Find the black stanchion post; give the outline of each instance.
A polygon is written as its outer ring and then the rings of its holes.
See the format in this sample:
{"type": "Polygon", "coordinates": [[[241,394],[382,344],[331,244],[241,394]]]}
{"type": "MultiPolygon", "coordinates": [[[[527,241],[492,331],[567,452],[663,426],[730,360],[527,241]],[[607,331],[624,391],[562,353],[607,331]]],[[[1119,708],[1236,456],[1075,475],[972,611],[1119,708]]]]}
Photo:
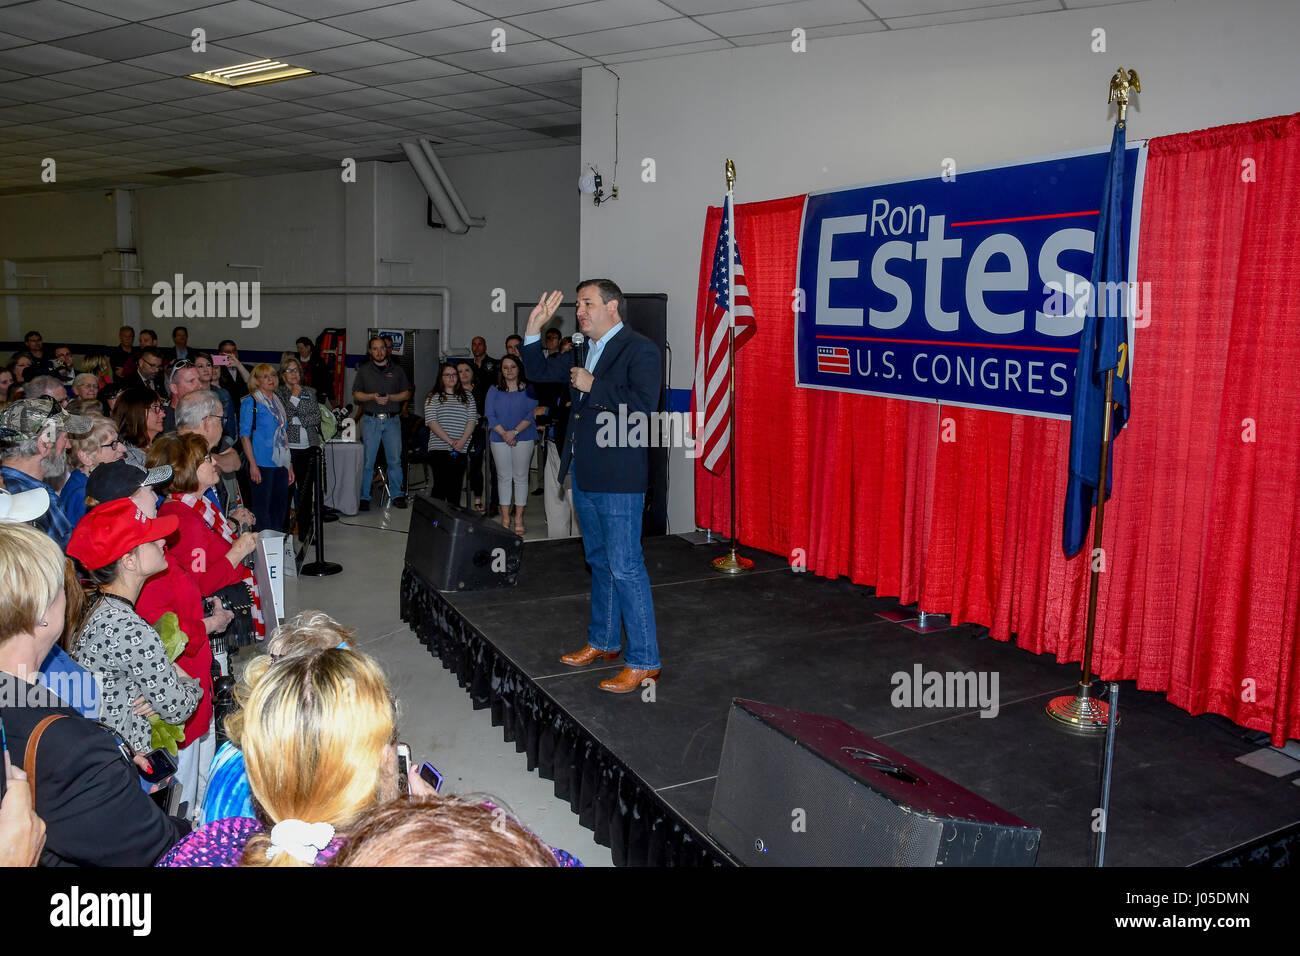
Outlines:
{"type": "Polygon", "coordinates": [[[306,564],[300,569],[299,574],[309,576],[326,576],[339,573],[343,570],[340,564],[324,561],[324,510],[325,452],[323,443],[316,447],[317,477],[313,491],[314,507],[315,561],[306,564]]]}

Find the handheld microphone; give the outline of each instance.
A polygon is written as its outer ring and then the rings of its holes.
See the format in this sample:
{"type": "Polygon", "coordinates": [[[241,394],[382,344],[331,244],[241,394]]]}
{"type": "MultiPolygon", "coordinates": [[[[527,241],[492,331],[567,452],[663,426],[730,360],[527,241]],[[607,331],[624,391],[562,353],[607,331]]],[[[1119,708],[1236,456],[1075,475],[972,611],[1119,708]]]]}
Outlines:
{"type": "Polygon", "coordinates": [[[571,336],[571,341],[573,345],[573,362],[574,366],[580,365],[585,365],[585,352],[583,349],[586,339],[585,335],[580,331],[575,331],[571,336]]]}

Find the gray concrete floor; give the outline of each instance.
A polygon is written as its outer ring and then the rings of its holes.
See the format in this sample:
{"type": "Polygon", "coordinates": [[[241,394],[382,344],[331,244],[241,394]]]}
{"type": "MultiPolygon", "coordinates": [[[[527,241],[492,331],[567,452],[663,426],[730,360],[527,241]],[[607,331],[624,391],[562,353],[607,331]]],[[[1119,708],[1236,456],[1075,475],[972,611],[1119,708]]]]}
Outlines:
{"type": "MultiPolygon", "coordinates": [[[[410,511],[378,506],[372,499],[372,510],[325,525],[325,559],[343,565],[343,573],[331,577],[287,579],[286,602],[289,612],[318,607],[357,630],[359,647],[380,662],[399,700],[400,738],[411,746],[414,760],[432,762],[445,776],[443,793],[482,793],[492,795],[549,844],[563,848],[578,857],[586,866],[612,866],[610,850],[594,842],[592,832],[582,827],[566,802],[555,797],[552,783],[527,770],[525,756],[503,740],[501,728],[492,727],[489,710],[474,711],[468,694],[458,686],[454,676],[432,657],[399,616],[399,591],[410,511]]],[[[531,496],[525,513],[526,539],[546,538],[546,525],[541,496],[531,496]]]]}

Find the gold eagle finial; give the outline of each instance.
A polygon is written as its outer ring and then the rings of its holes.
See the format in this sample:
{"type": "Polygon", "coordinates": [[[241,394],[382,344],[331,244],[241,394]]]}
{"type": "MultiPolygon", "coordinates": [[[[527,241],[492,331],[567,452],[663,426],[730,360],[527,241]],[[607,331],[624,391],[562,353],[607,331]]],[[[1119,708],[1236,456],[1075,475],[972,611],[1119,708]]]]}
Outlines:
{"type": "Polygon", "coordinates": [[[1119,119],[1121,123],[1125,121],[1127,108],[1129,104],[1130,91],[1140,93],[1142,88],[1136,70],[1126,70],[1120,66],[1110,80],[1108,103],[1119,103],[1119,119]]]}

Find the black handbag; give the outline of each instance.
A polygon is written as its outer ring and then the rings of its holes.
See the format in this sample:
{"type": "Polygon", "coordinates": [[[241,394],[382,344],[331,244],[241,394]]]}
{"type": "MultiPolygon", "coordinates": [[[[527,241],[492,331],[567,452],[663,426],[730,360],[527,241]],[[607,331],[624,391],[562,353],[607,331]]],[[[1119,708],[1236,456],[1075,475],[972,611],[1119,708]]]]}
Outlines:
{"type": "Polygon", "coordinates": [[[255,643],[257,639],[253,615],[253,603],[251,593],[244,582],[237,582],[221,589],[205,600],[205,613],[211,614],[216,606],[215,601],[220,601],[222,607],[232,612],[233,619],[226,629],[218,635],[210,636],[223,638],[228,646],[240,646],[255,643]]]}

